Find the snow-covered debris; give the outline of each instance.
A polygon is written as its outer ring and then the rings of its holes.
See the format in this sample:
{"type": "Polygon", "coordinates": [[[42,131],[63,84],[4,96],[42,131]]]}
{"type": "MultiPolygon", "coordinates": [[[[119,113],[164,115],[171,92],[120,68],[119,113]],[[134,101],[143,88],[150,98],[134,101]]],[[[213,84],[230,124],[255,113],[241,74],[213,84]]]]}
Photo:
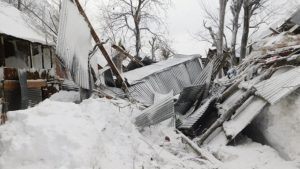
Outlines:
{"type": "Polygon", "coordinates": [[[51,169],[55,168],[64,169],[88,169],[101,168],[105,169],[160,168],[172,169],[191,168],[202,168],[197,162],[184,163],[190,159],[179,158],[157,144],[153,144],[140,134],[132,122],[133,117],[141,112],[125,101],[113,101],[102,99],[89,99],[80,104],[58,102],[47,100],[35,107],[27,110],[8,112],[9,120],[5,125],[0,126],[0,169],[31,169],[36,168],[51,169]]]}
{"type": "Polygon", "coordinates": [[[17,9],[11,5],[6,3],[7,2],[0,1],[0,34],[10,35],[11,36],[30,41],[31,42],[36,42],[44,44],[49,44],[46,39],[44,34],[35,27],[28,22],[30,18],[17,9]]]}

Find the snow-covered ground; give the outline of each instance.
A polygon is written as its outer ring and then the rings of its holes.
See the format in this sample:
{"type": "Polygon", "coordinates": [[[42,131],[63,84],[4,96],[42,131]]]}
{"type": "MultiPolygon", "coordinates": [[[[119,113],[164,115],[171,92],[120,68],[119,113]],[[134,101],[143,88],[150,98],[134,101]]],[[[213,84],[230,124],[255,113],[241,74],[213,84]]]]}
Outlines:
{"type": "MultiPolygon", "coordinates": [[[[174,123],[170,120],[155,126],[147,128],[141,132],[137,130],[132,121],[141,111],[134,105],[122,100],[92,99],[85,100],[80,104],[61,101],[76,101],[75,93],[60,92],[50,99],[46,100],[35,107],[25,110],[8,112],[9,120],[6,124],[0,127],[0,169],[7,169],[83,169],[179,169],[183,168],[194,169],[209,169],[214,167],[209,162],[200,158],[186,145],[182,143],[181,137],[172,127],[174,123]]],[[[247,140],[234,147],[228,146],[211,149],[217,158],[221,160],[222,164],[219,168],[226,169],[239,169],[243,168],[268,169],[290,169],[297,168],[295,163],[285,161],[271,148],[247,140]]]]}

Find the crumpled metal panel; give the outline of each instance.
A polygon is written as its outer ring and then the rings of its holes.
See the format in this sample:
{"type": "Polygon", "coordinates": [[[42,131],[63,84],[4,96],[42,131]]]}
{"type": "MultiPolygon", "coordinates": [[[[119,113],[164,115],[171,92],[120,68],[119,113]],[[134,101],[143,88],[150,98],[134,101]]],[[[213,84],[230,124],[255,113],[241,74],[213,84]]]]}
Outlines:
{"type": "Polygon", "coordinates": [[[146,83],[145,82],[141,82],[129,88],[129,92],[131,97],[132,97],[138,101],[147,105],[152,105],[154,101],[154,91],[152,87],[146,83]]]}
{"type": "Polygon", "coordinates": [[[179,129],[191,129],[204,114],[210,105],[215,101],[215,97],[213,97],[208,100],[198,109],[192,114],[188,117],[182,121],[182,123],[179,127],[179,129]]]}
{"type": "Polygon", "coordinates": [[[181,92],[178,100],[175,105],[175,112],[184,115],[188,111],[202,93],[205,88],[205,85],[196,85],[198,86],[193,86],[184,88],[182,92],[181,92]]]}
{"type": "Polygon", "coordinates": [[[174,111],[173,94],[171,91],[170,93],[165,96],[161,100],[157,102],[153,105],[143,111],[141,115],[140,115],[135,118],[135,122],[136,126],[141,128],[157,124],[174,116],[175,115],[174,111]]]}
{"type": "Polygon", "coordinates": [[[271,104],[275,104],[283,98],[291,93],[300,87],[300,69],[299,67],[291,70],[285,73],[278,75],[267,80],[261,82],[254,86],[256,90],[257,90],[255,94],[262,97],[263,98],[271,104]]]}

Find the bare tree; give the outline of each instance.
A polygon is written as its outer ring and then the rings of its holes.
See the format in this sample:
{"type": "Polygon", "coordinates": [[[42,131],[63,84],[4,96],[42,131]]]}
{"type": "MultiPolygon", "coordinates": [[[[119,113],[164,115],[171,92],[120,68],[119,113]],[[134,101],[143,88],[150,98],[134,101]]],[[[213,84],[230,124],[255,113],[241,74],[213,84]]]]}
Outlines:
{"type": "MultiPolygon", "coordinates": [[[[244,57],[245,59],[247,47],[249,35],[249,31],[251,27],[250,25],[251,17],[253,17],[256,13],[257,10],[263,7],[263,4],[267,1],[265,0],[244,0],[243,5],[244,10],[243,25],[243,30],[241,44],[240,59],[241,61],[244,57]]],[[[255,26],[257,27],[260,23],[259,23],[255,26]]]]}
{"type": "Polygon", "coordinates": [[[236,47],[237,35],[239,27],[239,19],[240,13],[243,3],[244,0],[232,0],[231,6],[230,7],[233,18],[232,21],[232,30],[231,47],[231,66],[235,65],[237,64],[236,51],[236,47]]]}
{"type": "Polygon", "coordinates": [[[149,43],[151,50],[150,48],[151,52],[151,56],[153,61],[156,61],[156,53],[155,55],[156,52],[159,48],[158,39],[155,35],[150,41],[149,39],[149,43]]]}
{"type": "Polygon", "coordinates": [[[224,45],[223,47],[224,41],[223,42],[224,36],[224,32],[225,18],[226,8],[228,0],[219,0],[220,9],[219,10],[219,24],[217,38],[216,45],[217,49],[217,53],[218,57],[224,57],[223,55],[224,45]]]}
{"type": "Polygon", "coordinates": [[[157,28],[159,27],[163,25],[162,18],[158,15],[163,12],[164,12],[169,3],[165,0],[114,0],[109,2],[108,6],[105,6],[107,14],[106,17],[110,21],[109,26],[114,32],[122,32],[123,36],[129,32],[134,38],[134,44],[136,56],[140,57],[140,51],[142,47],[142,34],[149,34],[156,37],[163,36],[158,32],[154,31],[154,29],[150,29],[154,26],[156,29],[155,30],[162,30],[157,28]]]}

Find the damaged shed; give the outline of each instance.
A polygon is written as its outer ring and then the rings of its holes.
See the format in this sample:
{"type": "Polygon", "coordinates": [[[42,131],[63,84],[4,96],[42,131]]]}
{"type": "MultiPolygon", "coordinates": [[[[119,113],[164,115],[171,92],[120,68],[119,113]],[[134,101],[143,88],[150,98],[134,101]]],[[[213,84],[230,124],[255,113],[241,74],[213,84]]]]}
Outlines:
{"type": "Polygon", "coordinates": [[[55,64],[53,43],[47,40],[46,35],[37,28],[26,15],[11,5],[4,2],[0,2],[0,65],[1,91],[2,102],[7,104],[5,109],[10,110],[14,110],[22,108],[27,108],[27,106],[32,106],[36,104],[46,97],[47,78],[49,78],[50,73],[55,64]],[[41,90],[45,89],[43,93],[41,90]]]}

